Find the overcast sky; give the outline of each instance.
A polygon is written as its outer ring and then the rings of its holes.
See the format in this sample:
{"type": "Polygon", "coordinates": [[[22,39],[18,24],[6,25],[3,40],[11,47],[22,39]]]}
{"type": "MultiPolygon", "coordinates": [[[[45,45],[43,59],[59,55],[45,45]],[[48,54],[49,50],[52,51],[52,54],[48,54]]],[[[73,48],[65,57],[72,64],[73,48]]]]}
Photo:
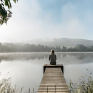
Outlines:
{"type": "Polygon", "coordinates": [[[29,40],[40,38],[44,39],[47,38],[51,39],[56,38],[63,38],[88,39],[93,40],[93,4],[93,0],[18,0],[18,3],[14,4],[13,2],[13,5],[12,10],[13,14],[9,21],[8,20],[7,24],[8,25],[4,24],[1,26],[0,27],[0,42],[17,42],[29,40]]]}

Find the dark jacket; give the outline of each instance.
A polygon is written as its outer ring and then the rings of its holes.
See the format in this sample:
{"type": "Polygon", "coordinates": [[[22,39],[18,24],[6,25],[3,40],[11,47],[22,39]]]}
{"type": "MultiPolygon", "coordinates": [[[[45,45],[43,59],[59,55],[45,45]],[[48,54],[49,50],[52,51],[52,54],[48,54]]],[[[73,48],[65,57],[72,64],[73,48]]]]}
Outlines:
{"type": "Polygon", "coordinates": [[[49,55],[50,64],[52,65],[56,65],[56,59],[57,59],[55,54],[50,54],[52,55],[49,55]]]}

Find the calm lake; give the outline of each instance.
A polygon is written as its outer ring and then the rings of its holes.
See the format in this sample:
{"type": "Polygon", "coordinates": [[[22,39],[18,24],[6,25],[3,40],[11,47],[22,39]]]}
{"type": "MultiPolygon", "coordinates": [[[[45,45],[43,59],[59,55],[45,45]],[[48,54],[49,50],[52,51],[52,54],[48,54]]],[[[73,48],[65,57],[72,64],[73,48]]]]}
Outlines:
{"type": "MultiPolygon", "coordinates": [[[[41,52],[37,52],[35,53],[0,53],[0,70],[1,76],[0,74],[0,79],[5,78],[11,77],[12,81],[12,85],[15,86],[15,85],[19,88],[24,87],[25,92],[26,90],[27,92],[30,87],[31,91],[32,91],[34,87],[34,89],[36,92],[38,88],[40,83],[43,76],[43,66],[44,64],[48,64],[50,63],[49,61],[49,57],[50,53],[48,52],[43,53],[41,52]]],[[[74,83],[79,82],[79,78],[80,80],[81,76],[85,76],[85,75],[89,76],[92,71],[93,73],[93,53],[56,53],[57,57],[57,64],[63,64],[64,66],[64,76],[68,85],[71,79],[74,83]]],[[[92,79],[93,78],[93,74],[91,74],[92,79]]]]}

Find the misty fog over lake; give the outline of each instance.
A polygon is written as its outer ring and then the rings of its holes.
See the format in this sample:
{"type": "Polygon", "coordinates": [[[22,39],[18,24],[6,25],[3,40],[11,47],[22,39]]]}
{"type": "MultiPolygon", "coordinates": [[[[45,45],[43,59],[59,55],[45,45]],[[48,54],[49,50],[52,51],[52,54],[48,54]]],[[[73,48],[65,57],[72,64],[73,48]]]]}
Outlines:
{"type": "MultiPolygon", "coordinates": [[[[24,91],[25,89],[26,91],[30,88],[31,90],[35,89],[36,92],[38,88],[40,83],[43,76],[43,65],[45,64],[49,64],[49,58],[50,52],[32,52],[30,53],[0,53],[0,72],[1,74],[0,79],[2,78],[6,78],[11,77],[11,81],[13,86],[15,86],[15,83],[18,88],[24,87],[24,91]]],[[[57,64],[63,64],[64,66],[64,76],[66,80],[66,82],[69,86],[70,79],[71,80],[76,83],[77,82],[79,82],[79,77],[80,79],[82,75],[85,76],[85,75],[89,76],[91,72],[93,72],[93,53],[87,52],[88,53],[82,52],[68,52],[56,52],[57,58],[57,64]]],[[[93,79],[93,73],[92,75],[91,75],[93,79]]]]}
{"type": "MultiPolygon", "coordinates": [[[[91,85],[93,86],[93,82],[91,83],[88,78],[88,77],[92,78],[92,82],[93,80],[93,0],[26,0],[0,0],[0,93],[4,90],[6,92],[12,91],[11,87],[20,91],[21,87],[23,89],[22,93],[28,93],[29,89],[31,93],[32,93],[34,87],[35,92],[36,91],[37,91],[42,79],[43,75],[43,66],[46,64],[50,64],[49,60],[50,50],[54,50],[57,57],[57,63],[55,64],[60,64],[64,66],[64,77],[68,86],[70,85],[70,80],[71,82],[72,80],[73,84],[80,83],[77,85],[81,85],[80,80],[81,78],[81,80],[85,78],[85,80],[81,87],[84,85],[86,91],[86,89],[89,91],[91,85]],[[85,83],[89,80],[89,87],[86,87],[88,84],[85,83]],[[6,84],[10,86],[10,89],[6,87],[6,84]],[[5,79],[7,82],[2,83],[5,79]]],[[[65,89],[60,87],[56,90],[56,85],[55,87],[55,91],[61,91],[65,92],[65,89]]],[[[47,91],[52,91],[53,88],[49,89],[48,90],[48,85],[47,87],[47,91]]],[[[76,90],[82,91],[85,90],[82,88],[76,90]]],[[[39,91],[44,90],[41,86],[41,90],[39,91]]],[[[63,79],[62,82],[64,82],[63,79]]],[[[74,89],[71,90],[74,91],[74,89]]]]}

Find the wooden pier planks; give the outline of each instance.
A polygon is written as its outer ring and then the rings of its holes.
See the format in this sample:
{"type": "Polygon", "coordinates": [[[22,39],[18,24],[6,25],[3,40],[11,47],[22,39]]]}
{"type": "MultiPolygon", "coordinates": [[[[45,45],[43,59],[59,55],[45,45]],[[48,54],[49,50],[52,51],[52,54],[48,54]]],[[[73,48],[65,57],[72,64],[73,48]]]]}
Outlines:
{"type": "Polygon", "coordinates": [[[62,68],[64,67],[60,67],[63,65],[59,66],[61,65],[53,66],[55,65],[45,65],[44,68],[44,73],[41,83],[37,92],[38,93],[70,93],[66,84],[66,83],[63,73],[62,74],[63,69],[62,68]]]}

